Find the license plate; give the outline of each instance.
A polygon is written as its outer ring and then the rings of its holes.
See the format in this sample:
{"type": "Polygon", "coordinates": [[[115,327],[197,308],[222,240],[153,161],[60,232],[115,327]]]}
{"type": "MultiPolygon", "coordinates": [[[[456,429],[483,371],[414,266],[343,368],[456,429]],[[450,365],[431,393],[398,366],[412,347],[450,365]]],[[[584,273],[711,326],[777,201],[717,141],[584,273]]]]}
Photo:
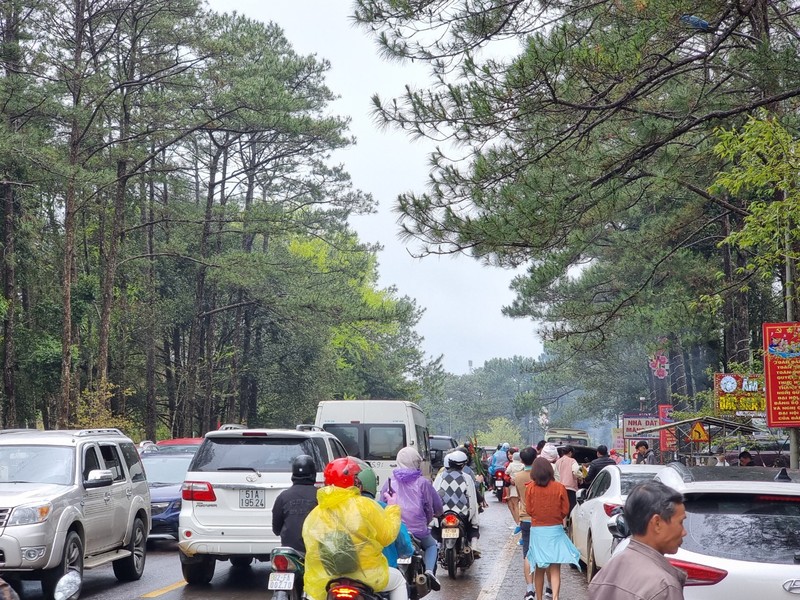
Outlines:
{"type": "Polygon", "coordinates": [[[265,491],[257,489],[239,489],[239,508],[256,508],[254,509],[265,508],[265,491]]]}
{"type": "Polygon", "coordinates": [[[496,487],[503,487],[505,483],[503,480],[497,480],[495,483],[496,487]]]}
{"type": "Polygon", "coordinates": [[[441,533],[442,539],[453,539],[459,537],[459,528],[444,528],[441,533]]]}
{"type": "Polygon", "coordinates": [[[397,564],[402,565],[410,565],[412,561],[412,557],[399,557],[397,560],[397,564]]]}
{"type": "Polygon", "coordinates": [[[272,572],[269,577],[268,584],[268,590],[290,590],[293,588],[294,580],[294,573],[272,572]]]}

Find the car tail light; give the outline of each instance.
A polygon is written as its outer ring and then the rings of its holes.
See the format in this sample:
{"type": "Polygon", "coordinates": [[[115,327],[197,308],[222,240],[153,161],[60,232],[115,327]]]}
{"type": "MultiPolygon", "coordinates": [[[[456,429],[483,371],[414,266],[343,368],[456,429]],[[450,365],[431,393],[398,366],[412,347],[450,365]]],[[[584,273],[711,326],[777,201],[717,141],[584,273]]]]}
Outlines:
{"type": "Polygon", "coordinates": [[[452,514],[444,516],[443,522],[443,526],[448,527],[457,527],[459,523],[458,517],[452,514]]]}
{"type": "Polygon", "coordinates": [[[272,557],[272,566],[273,570],[278,571],[289,571],[289,567],[290,563],[287,557],[279,554],[272,557]]]}
{"type": "Polygon", "coordinates": [[[207,482],[189,481],[185,481],[182,486],[182,500],[201,502],[211,502],[216,501],[216,496],[213,488],[211,484],[207,482]]]}
{"type": "Polygon", "coordinates": [[[610,517],[614,515],[613,511],[621,506],[622,505],[611,503],[604,503],[603,505],[603,509],[607,516],[610,517]]]}
{"type": "Polygon", "coordinates": [[[361,597],[360,590],[354,587],[342,585],[333,587],[329,590],[329,596],[338,600],[355,600],[361,597]]]}
{"type": "Polygon", "coordinates": [[[724,570],[704,565],[673,559],[668,560],[674,566],[686,572],[688,577],[685,586],[694,586],[713,585],[719,582],[727,576],[728,572],[724,570]]]}

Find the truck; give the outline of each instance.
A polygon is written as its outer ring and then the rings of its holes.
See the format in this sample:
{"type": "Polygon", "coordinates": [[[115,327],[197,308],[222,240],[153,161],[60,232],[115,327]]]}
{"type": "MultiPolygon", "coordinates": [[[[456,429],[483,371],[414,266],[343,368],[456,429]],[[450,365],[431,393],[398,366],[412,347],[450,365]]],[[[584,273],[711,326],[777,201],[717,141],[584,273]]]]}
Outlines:
{"type": "Polygon", "coordinates": [[[558,446],[564,445],[579,446],[589,446],[589,435],[587,431],[579,429],[559,428],[548,428],[545,432],[544,438],[546,442],[552,443],[558,446]]]}

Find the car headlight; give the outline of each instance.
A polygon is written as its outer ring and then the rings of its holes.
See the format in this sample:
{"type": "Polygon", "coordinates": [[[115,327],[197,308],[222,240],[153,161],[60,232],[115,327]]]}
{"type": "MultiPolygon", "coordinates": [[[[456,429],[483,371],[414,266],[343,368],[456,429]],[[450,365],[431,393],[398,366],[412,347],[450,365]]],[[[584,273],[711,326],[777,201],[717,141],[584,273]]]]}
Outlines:
{"type": "Polygon", "coordinates": [[[23,505],[14,508],[10,516],[6,525],[11,526],[34,524],[44,522],[48,517],[52,509],[52,505],[50,502],[42,504],[23,505]]]}

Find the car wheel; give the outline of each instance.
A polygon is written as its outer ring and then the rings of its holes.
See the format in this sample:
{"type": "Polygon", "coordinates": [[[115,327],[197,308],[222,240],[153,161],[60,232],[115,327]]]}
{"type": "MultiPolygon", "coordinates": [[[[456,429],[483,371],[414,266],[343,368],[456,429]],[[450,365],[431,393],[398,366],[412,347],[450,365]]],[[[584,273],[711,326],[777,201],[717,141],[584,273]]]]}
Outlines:
{"type": "Polygon", "coordinates": [[[250,566],[252,562],[252,557],[246,556],[235,556],[230,558],[231,564],[235,567],[242,568],[250,566]]]}
{"type": "Polygon", "coordinates": [[[188,585],[207,585],[213,579],[216,563],[216,559],[208,556],[204,556],[199,559],[191,559],[191,563],[181,555],[181,564],[183,576],[188,585]]]}
{"type": "Polygon", "coordinates": [[[592,540],[590,535],[587,541],[587,561],[586,568],[587,582],[591,582],[599,570],[596,564],[595,554],[592,540]]]}
{"type": "MultiPolygon", "coordinates": [[[[82,575],[83,571],[83,543],[78,533],[74,531],[69,531],[65,540],[62,562],[56,567],[45,572],[41,581],[42,590],[45,600],[53,600],[56,585],[60,578],[69,571],[75,571],[82,575]]],[[[76,593],[67,600],[76,600],[80,593],[80,589],[76,593]]]]}
{"type": "Polygon", "coordinates": [[[139,580],[143,574],[146,560],[147,537],[144,524],[141,519],[137,517],[134,520],[130,541],[124,548],[131,553],[127,557],[114,561],[112,564],[115,576],[120,581],[132,581],[139,580]]]}

